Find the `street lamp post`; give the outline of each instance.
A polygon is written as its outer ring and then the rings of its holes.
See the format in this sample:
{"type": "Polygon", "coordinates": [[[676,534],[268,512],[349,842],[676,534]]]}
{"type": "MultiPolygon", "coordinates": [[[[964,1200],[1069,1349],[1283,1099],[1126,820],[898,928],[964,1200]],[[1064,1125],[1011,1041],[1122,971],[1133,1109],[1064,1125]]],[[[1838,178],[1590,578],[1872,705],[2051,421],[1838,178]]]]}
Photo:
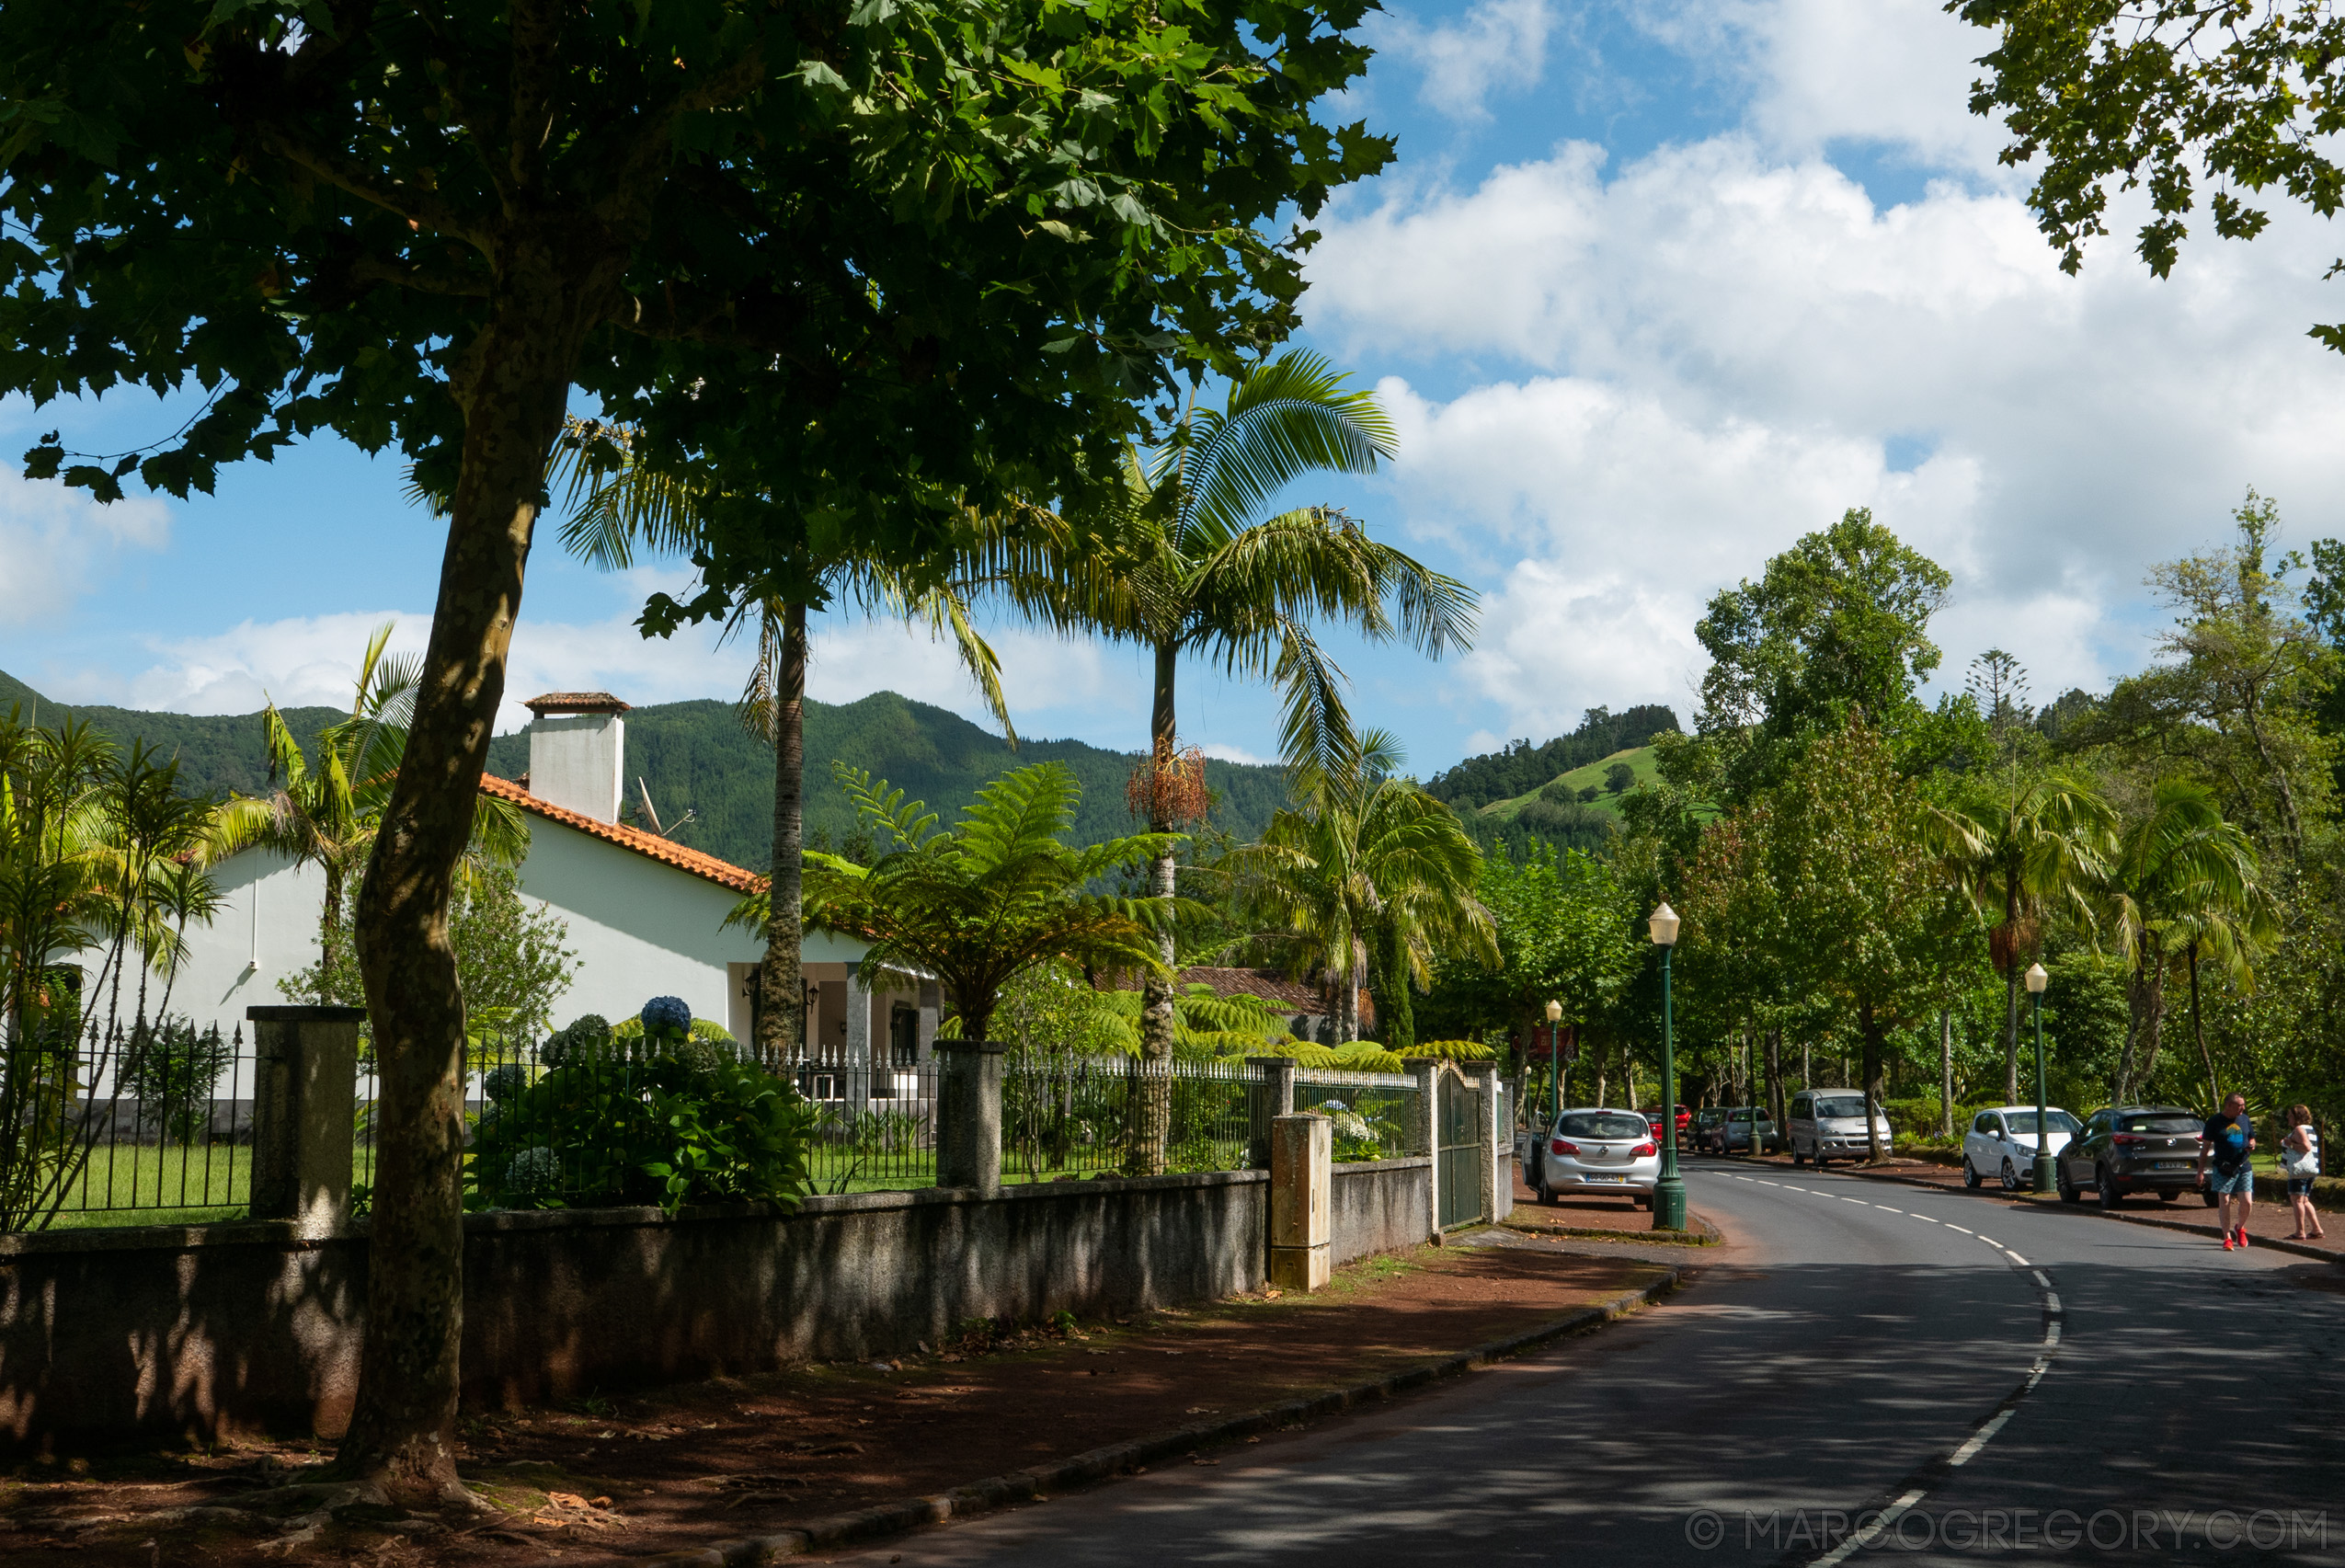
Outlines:
{"type": "Polygon", "coordinates": [[[2049,977],[2041,964],[2035,962],[2024,975],[2025,986],[2030,994],[2035,1040],[2035,1058],[2038,1117],[2033,1171],[2033,1191],[2038,1194],[2052,1194],[2056,1188],[2053,1161],[2050,1150],[2045,1060],[2042,1023],[2042,1000],[2049,977]]]}
{"type": "Polygon", "coordinates": [[[1550,1000],[1545,1005],[1545,1014],[1550,1027],[1550,1128],[1560,1119],[1561,1101],[1560,1057],[1559,1036],[1561,1009],[1559,1001],[1550,1000]]]}
{"type": "Polygon", "coordinates": [[[1671,989],[1671,959],[1681,920],[1664,900],[1649,919],[1650,938],[1660,948],[1663,1013],[1662,1112],[1661,1169],[1653,1201],[1653,1228],[1657,1230],[1684,1230],[1687,1214],[1685,1187],[1677,1168],[1676,1110],[1671,989]]]}

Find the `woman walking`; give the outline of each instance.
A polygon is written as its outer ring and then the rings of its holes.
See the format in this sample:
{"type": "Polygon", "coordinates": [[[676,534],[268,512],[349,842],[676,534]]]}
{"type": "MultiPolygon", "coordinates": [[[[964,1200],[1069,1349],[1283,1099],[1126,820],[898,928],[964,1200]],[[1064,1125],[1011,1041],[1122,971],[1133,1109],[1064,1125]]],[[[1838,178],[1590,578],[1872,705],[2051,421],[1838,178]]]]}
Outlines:
{"type": "Polygon", "coordinates": [[[2313,1202],[2314,1183],[2320,1171],[2319,1142],[2308,1106],[2299,1104],[2289,1108],[2286,1119],[2290,1128],[2282,1142],[2282,1162],[2287,1180],[2287,1192],[2294,1210],[2297,1227],[2291,1239],[2320,1239],[2325,1235],[2313,1202]]]}

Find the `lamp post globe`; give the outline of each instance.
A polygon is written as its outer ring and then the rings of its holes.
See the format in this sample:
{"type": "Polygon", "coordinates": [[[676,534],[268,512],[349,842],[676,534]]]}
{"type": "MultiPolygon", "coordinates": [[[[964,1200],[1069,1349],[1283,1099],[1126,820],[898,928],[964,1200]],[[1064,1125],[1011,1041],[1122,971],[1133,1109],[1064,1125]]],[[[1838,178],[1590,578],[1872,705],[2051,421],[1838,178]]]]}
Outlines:
{"type": "Polygon", "coordinates": [[[2042,1022],[2042,996],[2048,983],[2048,974],[2040,962],[2032,964],[2024,976],[2024,983],[2030,996],[2035,1046],[2037,1122],[2032,1188],[2036,1194],[2046,1195],[2055,1192],[2057,1185],[2050,1141],[2045,1059],[2042,1022]]]}
{"type": "Polygon", "coordinates": [[[1664,900],[1649,919],[1649,933],[1661,956],[1663,1042],[1661,1128],[1661,1167],[1653,1201],[1653,1228],[1657,1230],[1684,1230],[1687,1213],[1685,1187],[1677,1168],[1676,1110],[1671,988],[1671,960],[1681,921],[1664,900]]]}
{"type": "Polygon", "coordinates": [[[1549,1119],[1550,1129],[1560,1117],[1561,1083],[1561,1077],[1559,1039],[1561,1007],[1559,1001],[1551,1000],[1546,1002],[1544,1011],[1550,1030],[1550,1116],[1549,1119]]]}

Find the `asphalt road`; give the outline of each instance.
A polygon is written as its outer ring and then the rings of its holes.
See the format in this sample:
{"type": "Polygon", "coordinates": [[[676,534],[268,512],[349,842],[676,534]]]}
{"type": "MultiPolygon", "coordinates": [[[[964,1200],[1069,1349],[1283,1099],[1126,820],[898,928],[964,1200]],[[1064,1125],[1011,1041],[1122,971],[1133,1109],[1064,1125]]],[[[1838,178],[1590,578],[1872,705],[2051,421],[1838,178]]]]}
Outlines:
{"type": "Polygon", "coordinates": [[[1549,1353],[1475,1372],[1436,1391],[1296,1434],[1220,1449],[1216,1467],[1174,1461],[1148,1473],[833,1559],[912,1568],[1068,1568],[1130,1564],[1659,1563],[2345,1562],[2345,1294],[2300,1283],[2345,1270],[2265,1250],[2226,1254],[2213,1240],[1885,1183],[1708,1161],[1688,1167],[1692,1200],[1736,1240],[1670,1303],[1549,1353]]]}

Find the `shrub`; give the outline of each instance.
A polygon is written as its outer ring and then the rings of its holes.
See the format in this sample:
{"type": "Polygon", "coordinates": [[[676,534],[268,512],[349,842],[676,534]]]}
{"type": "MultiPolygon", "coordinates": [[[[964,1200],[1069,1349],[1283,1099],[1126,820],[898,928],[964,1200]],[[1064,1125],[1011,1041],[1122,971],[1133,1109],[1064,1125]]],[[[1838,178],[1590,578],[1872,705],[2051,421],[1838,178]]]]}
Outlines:
{"type": "Polygon", "coordinates": [[[820,1116],[784,1081],[703,1046],[705,1055],[680,1048],[634,1061],[609,1051],[565,1050],[562,1062],[499,1104],[475,1127],[468,1170],[475,1208],[656,1204],[673,1211],[689,1202],[766,1199],[793,1205],[807,1188],[807,1147],[820,1116]]]}

